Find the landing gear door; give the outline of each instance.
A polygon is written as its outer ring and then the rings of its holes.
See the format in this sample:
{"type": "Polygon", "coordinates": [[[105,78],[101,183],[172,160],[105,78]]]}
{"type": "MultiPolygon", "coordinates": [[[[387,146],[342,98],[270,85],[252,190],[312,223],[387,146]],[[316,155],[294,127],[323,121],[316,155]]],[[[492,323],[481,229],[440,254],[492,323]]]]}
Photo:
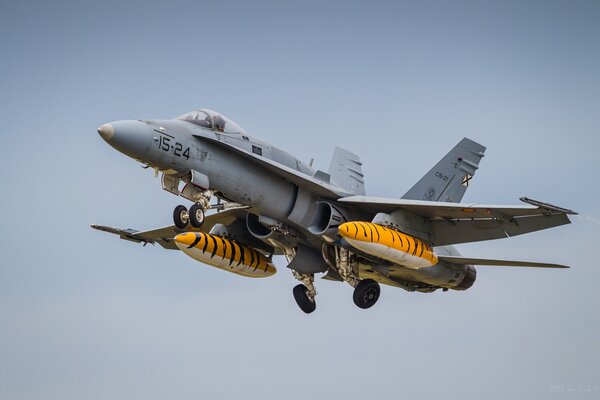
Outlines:
{"type": "Polygon", "coordinates": [[[209,180],[208,176],[205,175],[194,170],[191,170],[191,184],[198,188],[206,190],[209,189],[209,180]]]}
{"type": "Polygon", "coordinates": [[[170,175],[163,173],[161,177],[161,181],[162,187],[165,190],[178,196],[181,194],[179,188],[180,178],[176,176],[170,175]]]}

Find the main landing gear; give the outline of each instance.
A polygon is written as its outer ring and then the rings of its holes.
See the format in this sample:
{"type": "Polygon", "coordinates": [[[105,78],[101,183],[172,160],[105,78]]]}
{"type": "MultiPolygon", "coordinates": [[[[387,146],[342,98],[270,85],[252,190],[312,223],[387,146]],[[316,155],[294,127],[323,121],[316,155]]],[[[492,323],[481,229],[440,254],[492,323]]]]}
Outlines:
{"type": "MultiPolygon", "coordinates": [[[[354,303],[361,309],[367,309],[373,306],[379,298],[381,290],[379,283],[371,279],[365,279],[360,281],[354,289],[353,296],[354,303]]],[[[308,287],[303,284],[298,284],[293,289],[293,295],[297,304],[302,311],[309,314],[316,310],[316,302],[314,297],[317,293],[314,289],[314,285],[312,285],[312,292],[308,287]]]]}
{"type": "Polygon", "coordinates": [[[308,314],[313,312],[316,308],[316,304],[315,300],[310,298],[308,295],[308,288],[303,284],[297,284],[293,289],[293,293],[295,300],[302,311],[308,314]]]}
{"type": "Polygon", "coordinates": [[[373,306],[377,301],[380,295],[380,287],[379,283],[371,279],[365,279],[360,281],[354,289],[353,298],[354,303],[360,308],[367,309],[373,306]]]}
{"type": "Polygon", "coordinates": [[[298,285],[293,288],[293,295],[297,304],[302,311],[308,314],[313,312],[316,308],[316,304],[315,297],[317,294],[314,284],[314,274],[303,274],[293,271],[293,276],[303,283],[298,285]]]}
{"type": "MultiPolygon", "coordinates": [[[[367,309],[375,305],[380,296],[381,290],[379,283],[372,279],[364,279],[360,280],[358,276],[358,262],[355,255],[348,250],[341,247],[336,247],[335,260],[335,265],[333,260],[327,264],[336,270],[342,279],[349,284],[354,287],[353,298],[354,303],[361,309],[367,309]]],[[[307,314],[312,313],[316,308],[315,297],[317,293],[314,284],[314,274],[303,274],[296,271],[292,271],[296,279],[303,282],[293,288],[293,296],[300,309],[307,314]]]]}
{"type": "Polygon", "coordinates": [[[381,290],[379,283],[372,279],[367,279],[359,280],[358,275],[359,266],[355,254],[342,247],[336,247],[336,268],[342,279],[354,287],[353,300],[356,305],[362,309],[367,309],[373,306],[379,298],[381,290]]]}

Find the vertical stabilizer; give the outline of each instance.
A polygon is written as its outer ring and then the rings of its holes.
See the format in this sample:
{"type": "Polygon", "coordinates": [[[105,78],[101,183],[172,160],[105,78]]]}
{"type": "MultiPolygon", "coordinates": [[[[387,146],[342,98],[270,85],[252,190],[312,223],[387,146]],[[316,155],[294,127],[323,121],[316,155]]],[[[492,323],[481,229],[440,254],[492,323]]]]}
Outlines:
{"type": "Polygon", "coordinates": [[[357,155],[339,147],[335,147],[329,170],[330,181],[345,190],[355,195],[365,195],[364,178],[362,171],[362,163],[357,155]]]}
{"type": "Polygon", "coordinates": [[[451,202],[460,202],[473,177],[484,154],[486,148],[483,146],[467,138],[463,138],[458,144],[425,175],[401,198],[406,199],[451,202]]]}

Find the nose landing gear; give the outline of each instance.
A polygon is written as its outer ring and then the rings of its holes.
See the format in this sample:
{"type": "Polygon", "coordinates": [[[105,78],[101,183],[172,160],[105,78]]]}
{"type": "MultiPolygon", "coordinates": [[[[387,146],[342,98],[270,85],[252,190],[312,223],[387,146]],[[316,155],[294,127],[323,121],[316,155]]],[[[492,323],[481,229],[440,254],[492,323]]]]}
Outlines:
{"type": "Polygon", "coordinates": [[[190,207],[189,211],[185,206],[179,205],[174,209],[173,214],[173,221],[175,226],[180,229],[184,229],[187,228],[188,224],[195,228],[201,228],[204,222],[205,218],[205,212],[202,206],[196,203],[190,207]]]}
{"type": "Polygon", "coordinates": [[[196,203],[190,207],[189,212],[189,221],[192,226],[196,228],[200,228],[203,224],[204,223],[205,215],[203,207],[200,204],[196,203]]]}
{"type": "Polygon", "coordinates": [[[173,218],[174,224],[177,228],[184,229],[186,228],[190,219],[189,217],[189,213],[186,207],[182,205],[178,205],[174,210],[173,213],[173,218]]]}
{"type": "Polygon", "coordinates": [[[201,228],[205,219],[205,211],[211,208],[210,203],[210,199],[212,196],[213,192],[209,190],[204,191],[196,191],[192,199],[196,202],[191,206],[189,210],[183,205],[179,205],[174,209],[173,216],[174,225],[180,229],[185,229],[188,225],[188,224],[195,228],[201,228]]]}

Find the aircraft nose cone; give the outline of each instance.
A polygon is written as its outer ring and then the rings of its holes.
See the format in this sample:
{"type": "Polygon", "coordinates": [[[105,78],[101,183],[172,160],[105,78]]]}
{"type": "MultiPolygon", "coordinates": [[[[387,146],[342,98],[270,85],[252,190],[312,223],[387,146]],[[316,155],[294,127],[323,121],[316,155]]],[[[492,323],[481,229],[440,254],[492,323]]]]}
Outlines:
{"type": "Polygon", "coordinates": [[[148,160],[148,157],[152,157],[152,150],[158,150],[154,138],[155,135],[151,126],[138,120],[123,120],[119,121],[114,121],[100,126],[97,130],[102,139],[110,146],[122,153],[139,161],[144,162],[148,160]]]}
{"type": "Polygon", "coordinates": [[[97,130],[100,136],[106,141],[108,141],[113,137],[114,133],[114,129],[112,125],[110,124],[105,124],[97,128],[97,130]]]}

